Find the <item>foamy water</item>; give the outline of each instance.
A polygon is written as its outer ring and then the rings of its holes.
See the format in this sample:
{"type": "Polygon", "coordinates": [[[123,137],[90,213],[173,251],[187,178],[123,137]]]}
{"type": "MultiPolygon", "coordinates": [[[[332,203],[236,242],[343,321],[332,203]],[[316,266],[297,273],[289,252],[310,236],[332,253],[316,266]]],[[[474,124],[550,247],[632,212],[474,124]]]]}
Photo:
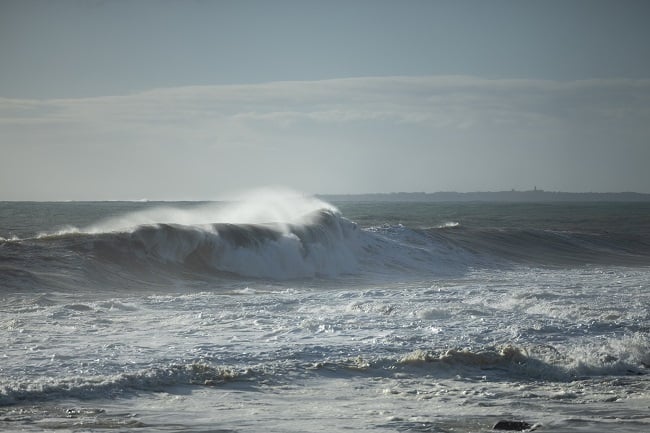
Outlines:
{"type": "Polygon", "coordinates": [[[630,207],[620,229],[612,225],[608,205],[563,209],[534,206],[396,205],[372,204],[341,204],[339,209],[311,198],[272,199],[254,211],[264,199],[235,205],[122,203],[66,204],[1,204],[0,270],[2,295],[0,332],[6,344],[2,354],[0,396],[0,427],[5,430],[99,430],[106,429],[160,431],[489,431],[497,420],[524,420],[540,431],[646,431],[650,425],[649,259],[647,206],[630,207]],[[590,221],[570,230],[571,218],[590,221]],[[273,201],[278,209],[265,214],[273,201]],[[56,218],[40,218],[45,211],[56,218]]]}

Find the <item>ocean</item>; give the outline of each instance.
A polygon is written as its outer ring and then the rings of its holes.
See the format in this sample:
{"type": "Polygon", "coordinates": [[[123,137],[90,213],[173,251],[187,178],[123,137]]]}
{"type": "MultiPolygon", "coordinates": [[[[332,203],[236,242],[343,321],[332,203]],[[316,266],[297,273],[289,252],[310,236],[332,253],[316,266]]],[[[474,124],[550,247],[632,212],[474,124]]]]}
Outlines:
{"type": "Polygon", "coordinates": [[[522,422],[510,428],[555,432],[650,432],[650,203],[455,203],[325,202],[309,196],[266,193],[231,202],[1,202],[0,211],[0,431],[305,432],[489,432],[500,421],[522,422]]]}

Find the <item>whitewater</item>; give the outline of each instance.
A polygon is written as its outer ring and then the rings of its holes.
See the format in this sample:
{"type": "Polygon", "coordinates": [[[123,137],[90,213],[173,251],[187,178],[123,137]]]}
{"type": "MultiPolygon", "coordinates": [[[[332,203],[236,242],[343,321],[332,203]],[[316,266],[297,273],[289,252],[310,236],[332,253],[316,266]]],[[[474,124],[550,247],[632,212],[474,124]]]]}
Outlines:
{"type": "Polygon", "coordinates": [[[521,429],[558,432],[650,432],[650,203],[452,203],[328,202],[293,192],[262,191],[227,202],[1,202],[0,216],[0,431],[316,432],[321,431],[424,432],[488,432],[500,421],[518,421],[521,429]]]}

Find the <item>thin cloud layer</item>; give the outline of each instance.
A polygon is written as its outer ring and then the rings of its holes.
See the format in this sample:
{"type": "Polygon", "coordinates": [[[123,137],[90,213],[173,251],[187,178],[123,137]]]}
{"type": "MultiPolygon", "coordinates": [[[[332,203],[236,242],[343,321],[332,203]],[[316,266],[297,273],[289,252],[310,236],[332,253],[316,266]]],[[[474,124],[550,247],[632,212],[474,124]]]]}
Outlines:
{"type": "Polygon", "coordinates": [[[534,80],[490,80],[471,77],[374,77],[305,82],[284,82],[250,85],[212,86],[195,86],[161,89],[130,95],[75,99],[34,100],[0,99],[0,120],[3,124],[69,122],[126,122],[144,125],[171,119],[180,124],[188,124],[205,119],[254,120],[310,120],[326,122],[344,122],[377,119],[418,124],[428,126],[465,125],[465,118],[472,117],[488,122],[509,121],[562,118],[571,112],[616,119],[625,116],[643,117],[648,115],[650,80],[589,80],[566,82],[534,80]]]}
{"type": "MultiPolygon", "coordinates": [[[[86,166],[101,166],[101,155],[134,160],[125,164],[121,177],[139,177],[147,166],[192,160],[170,175],[178,178],[176,194],[182,194],[182,180],[197,168],[209,168],[203,160],[211,160],[217,185],[221,174],[229,179],[222,185],[282,183],[316,192],[390,190],[493,189],[515,186],[507,175],[495,176],[494,171],[512,166],[512,178],[524,166],[541,175],[551,164],[560,176],[556,189],[579,190],[598,181],[590,178],[605,167],[602,160],[631,167],[615,188],[639,190],[650,184],[647,173],[635,173],[638,158],[648,156],[650,129],[650,80],[590,80],[563,82],[538,80],[493,80],[462,76],[440,77],[371,77],[302,82],[279,82],[252,85],[198,86],[157,89],[130,95],[89,98],[38,100],[0,99],[0,127],[4,131],[0,142],[4,155],[31,168],[51,164],[53,149],[57,149],[59,163],[79,157],[86,166]],[[473,171],[439,184],[437,176],[414,176],[407,165],[414,163],[423,171],[427,166],[421,161],[429,161],[431,169],[443,169],[473,157],[483,159],[484,165],[469,163],[473,171]],[[339,169],[339,180],[300,179],[304,172],[295,168],[316,158],[339,169]],[[380,172],[391,165],[395,178],[382,185],[380,172]],[[612,152],[593,162],[579,155],[589,152],[612,152]],[[347,164],[341,159],[341,149],[355,163],[347,164]],[[498,157],[486,157],[495,151],[506,151],[498,157]],[[538,165],[529,163],[531,158],[541,158],[538,165]],[[556,158],[543,158],[545,149],[556,158]],[[398,165],[393,150],[401,153],[398,165]],[[240,172],[232,164],[242,164],[240,172]]],[[[8,182],[22,174],[12,170],[4,176],[0,197],[17,198],[8,182]]],[[[184,186],[209,199],[223,188],[197,188],[195,179],[184,186]]],[[[70,182],[85,182],[77,177],[70,182]]],[[[128,191],[114,191],[118,196],[128,191]]]]}

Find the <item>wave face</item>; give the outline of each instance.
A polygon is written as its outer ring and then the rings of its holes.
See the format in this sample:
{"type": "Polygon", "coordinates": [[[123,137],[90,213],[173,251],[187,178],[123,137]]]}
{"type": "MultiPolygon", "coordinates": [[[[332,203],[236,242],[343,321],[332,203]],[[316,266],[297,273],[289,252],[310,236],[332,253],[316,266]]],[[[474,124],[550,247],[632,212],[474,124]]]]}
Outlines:
{"type": "Polygon", "coordinates": [[[351,275],[373,278],[403,278],[456,275],[478,268],[506,268],[519,265],[534,266],[576,266],[590,264],[645,266],[650,265],[650,236],[645,231],[621,231],[600,221],[592,227],[554,229],[528,224],[495,225],[493,219],[485,218],[490,224],[466,224],[455,219],[438,222],[428,227],[410,227],[393,222],[363,227],[343,216],[337,208],[319,200],[292,195],[271,195],[265,194],[224,206],[211,204],[184,208],[158,207],[127,213],[82,226],[68,224],[61,228],[20,237],[10,233],[0,239],[0,273],[11,287],[77,285],[83,278],[118,286],[163,281],[168,278],[257,278],[275,280],[314,278],[332,278],[351,275]]]}
{"type": "Polygon", "coordinates": [[[173,224],[160,224],[139,226],[129,233],[91,235],[91,250],[98,258],[111,262],[126,260],[149,264],[179,266],[195,271],[216,271],[249,277],[287,279],[337,275],[356,271],[359,242],[359,233],[356,225],[330,210],[321,210],[305,216],[308,222],[299,224],[287,223],[245,224],[219,223],[201,226],[189,226],[173,224]]]}
{"type": "Polygon", "coordinates": [[[9,286],[25,287],[49,284],[58,288],[58,283],[76,285],[83,279],[115,286],[129,286],[149,282],[163,282],[168,277],[183,279],[187,277],[262,278],[281,280],[318,277],[323,278],[358,272],[360,251],[363,245],[364,233],[352,222],[341,216],[336,208],[319,200],[286,193],[270,195],[266,193],[248,197],[228,205],[210,204],[188,208],[158,207],[107,218],[99,222],[80,227],[70,224],[55,230],[38,232],[34,236],[0,238],[0,258],[4,259],[0,273],[12,281],[9,286]]]}

